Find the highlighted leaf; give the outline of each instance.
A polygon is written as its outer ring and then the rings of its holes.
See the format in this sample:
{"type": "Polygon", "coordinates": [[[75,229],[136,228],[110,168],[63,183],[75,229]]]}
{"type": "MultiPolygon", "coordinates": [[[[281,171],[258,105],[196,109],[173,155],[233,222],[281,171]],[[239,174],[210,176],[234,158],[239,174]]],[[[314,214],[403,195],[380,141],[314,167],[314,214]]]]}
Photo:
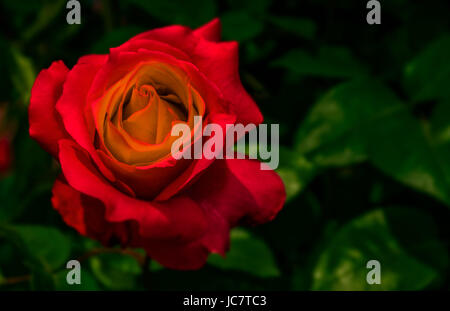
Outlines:
{"type": "Polygon", "coordinates": [[[219,255],[213,254],[209,257],[208,262],[209,264],[225,270],[236,270],[245,272],[260,277],[274,277],[279,276],[280,272],[275,262],[275,260],[271,251],[263,241],[253,236],[248,232],[242,229],[235,229],[231,231],[231,242],[230,251],[226,254],[226,258],[223,258],[219,255]]]}
{"type": "Polygon", "coordinates": [[[433,42],[406,66],[404,77],[404,81],[405,87],[414,101],[424,101],[436,99],[450,98],[450,64],[449,60],[450,50],[450,35],[446,35],[433,42]]]}
{"type": "Polygon", "coordinates": [[[297,133],[297,151],[319,167],[340,166],[349,165],[369,159],[374,165],[388,175],[409,186],[429,194],[450,205],[450,175],[443,160],[441,155],[425,134],[419,123],[410,113],[405,105],[398,100],[393,92],[378,82],[365,79],[342,84],[328,92],[312,109],[303,122],[297,133]]]}
{"type": "Polygon", "coordinates": [[[444,246],[438,241],[434,223],[430,216],[419,210],[404,208],[389,208],[375,210],[355,219],[340,229],[328,242],[320,255],[319,260],[313,274],[313,290],[417,290],[424,289],[440,281],[448,264],[448,254],[444,246]],[[377,260],[381,267],[380,272],[381,284],[368,284],[366,278],[370,269],[365,268],[369,260],[377,260]]]}

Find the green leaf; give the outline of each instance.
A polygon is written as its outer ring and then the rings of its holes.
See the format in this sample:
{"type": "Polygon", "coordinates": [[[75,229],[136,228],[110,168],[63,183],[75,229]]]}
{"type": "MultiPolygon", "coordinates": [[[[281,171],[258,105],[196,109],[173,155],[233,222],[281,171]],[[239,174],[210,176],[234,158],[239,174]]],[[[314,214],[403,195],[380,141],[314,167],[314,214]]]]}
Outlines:
{"type": "Polygon", "coordinates": [[[28,103],[32,86],[36,77],[36,73],[31,59],[26,56],[15,46],[0,34],[0,55],[1,59],[0,64],[0,68],[2,75],[0,78],[0,82],[5,90],[9,92],[4,91],[0,96],[0,101],[14,101],[20,100],[24,103],[28,103]]]}
{"type": "MultiPolygon", "coordinates": [[[[276,40],[269,40],[269,39],[262,42],[255,43],[256,40],[252,41],[247,41],[245,45],[242,46],[245,52],[245,62],[249,63],[253,63],[261,60],[269,55],[277,46],[276,40]]],[[[260,91],[264,90],[264,88],[258,81],[258,84],[253,84],[252,86],[257,88],[260,91]]],[[[244,81],[249,79],[248,74],[244,79],[244,81]]]]}
{"type": "Polygon", "coordinates": [[[11,47],[11,53],[13,61],[11,71],[11,78],[14,86],[19,98],[25,103],[28,104],[31,94],[31,89],[34,83],[36,76],[36,72],[33,64],[30,58],[27,57],[18,50],[17,48],[11,47]]]}
{"type": "Polygon", "coordinates": [[[287,196],[286,201],[288,202],[294,198],[305,189],[308,184],[317,174],[317,167],[313,163],[309,161],[299,153],[290,150],[286,148],[280,148],[280,167],[276,170],[282,179],[285,186],[287,196]]]}
{"type": "Polygon", "coordinates": [[[263,28],[263,22],[249,14],[245,11],[230,11],[221,16],[222,28],[222,35],[225,40],[235,40],[241,42],[254,38],[262,32],[263,28]]]}
{"type": "Polygon", "coordinates": [[[67,2],[64,0],[57,0],[55,1],[46,1],[43,6],[40,7],[37,15],[34,22],[26,28],[25,32],[23,34],[23,39],[28,40],[33,39],[37,34],[49,26],[53,22],[55,18],[62,16],[62,10],[64,9],[67,2]]]}
{"type": "Polygon", "coordinates": [[[314,38],[316,33],[317,28],[316,24],[313,20],[305,18],[301,18],[284,16],[273,16],[269,17],[269,21],[274,25],[282,30],[296,35],[301,38],[309,39],[310,40],[314,38]]]}
{"type": "Polygon", "coordinates": [[[354,220],[342,227],[334,237],[329,240],[322,252],[313,273],[313,290],[419,290],[431,286],[441,279],[448,263],[448,254],[444,246],[438,241],[433,220],[426,214],[419,210],[403,208],[389,208],[374,210],[354,220]],[[366,278],[368,271],[366,265],[369,260],[378,260],[381,267],[381,284],[368,285],[366,278]]]}
{"type": "MultiPolygon", "coordinates": [[[[9,73],[0,75],[0,83],[4,90],[12,90],[12,82],[10,76],[10,69],[12,61],[11,60],[11,56],[9,51],[10,49],[10,44],[4,36],[0,32],[0,72],[5,73],[9,73]]],[[[11,91],[7,92],[0,92],[0,101],[7,101],[11,100],[11,91]]]]}
{"type": "Polygon", "coordinates": [[[364,75],[366,73],[366,69],[361,64],[352,54],[350,50],[344,47],[324,46],[319,49],[317,55],[313,55],[301,49],[292,49],[278,59],[272,62],[272,66],[284,68],[296,74],[308,76],[331,78],[347,78],[364,75]]]}
{"type": "Polygon", "coordinates": [[[286,202],[288,202],[295,197],[303,190],[304,186],[303,186],[299,176],[295,171],[287,169],[279,168],[277,172],[281,178],[284,184],[286,192],[286,202]]]}
{"type": "Polygon", "coordinates": [[[104,253],[90,259],[90,265],[93,273],[96,279],[107,288],[113,290],[129,290],[137,288],[138,277],[142,274],[142,269],[136,260],[130,256],[114,253],[104,253]]]}
{"type": "Polygon", "coordinates": [[[439,103],[433,112],[431,120],[431,139],[434,152],[438,162],[446,181],[447,185],[450,185],[450,100],[446,100],[439,103]]]}
{"type": "Polygon", "coordinates": [[[434,108],[433,113],[431,118],[431,122],[434,140],[436,144],[445,145],[450,143],[450,100],[445,100],[447,101],[442,101],[438,103],[436,107],[434,108]]]}
{"type": "Polygon", "coordinates": [[[41,269],[37,267],[35,267],[31,276],[30,284],[32,290],[43,291],[47,291],[54,290],[55,286],[54,280],[51,274],[45,269],[41,269]]]}
{"type": "MultiPolygon", "coordinates": [[[[3,276],[6,278],[11,276],[22,275],[26,275],[29,271],[26,266],[22,263],[22,259],[26,256],[25,252],[21,251],[16,243],[14,243],[14,238],[9,236],[8,232],[4,232],[0,226],[0,267],[3,272],[3,276]]],[[[0,285],[2,285],[2,281],[0,281],[0,285]]]]}
{"type": "Polygon", "coordinates": [[[272,252],[264,242],[254,237],[248,232],[242,229],[235,229],[231,231],[231,243],[229,252],[226,255],[226,259],[217,254],[212,254],[208,259],[209,264],[225,270],[236,270],[246,272],[253,275],[264,278],[269,277],[275,277],[279,276],[280,272],[275,262],[272,252]]]}
{"type": "Polygon", "coordinates": [[[384,118],[370,128],[366,131],[367,145],[367,149],[371,162],[386,174],[407,185],[416,189],[427,193],[450,205],[450,177],[444,168],[444,164],[438,151],[431,143],[424,133],[423,129],[415,118],[403,106],[402,110],[388,118],[384,118]]]}
{"type": "Polygon", "coordinates": [[[313,243],[321,229],[323,221],[323,209],[316,195],[312,191],[308,190],[303,192],[301,196],[286,204],[277,216],[275,220],[266,224],[260,228],[260,233],[271,247],[275,253],[282,255],[284,265],[290,263],[295,265],[309,255],[300,250],[308,248],[313,243]]]}
{"type": "Polygon", "coordinates": [[[404,79],[405,88],[411,96],[414,101],[424,101],[442,98],[450,98],[450,65],[449,61],[450,49],[450,35],[447,34],[431,43],[428,47],[413,59],[405,68],[404,79]]]}
{"type": "Polygon", "coordinates": [[[154,260],[151,260],[148,268],[150,271],[155,272],[160,271],[165,269],[166,268],[154,260]]]}
{"type": "MultiPolygon", "coordinates": [[[[7,262],[1,262],[11,268],[11,258],[15,258],[16,263],[21,263],[20,267],[26,268],[26,273],[31,272],[30,287],[34,290],[50,290],[54,289],[54,281],[50,270],[52,267],[50,264],[55,261],[54,251],[48,251],[48,245],[51,245],[53,236],[46,236],[37,229],[33,230],[32,226],[0,226],[0,238],[5,239],[7,243],[3,243],[6,248],[1,249],[2,255],[6,255],[8,258],[7,262]],[[46,238],[46,243],[42,242],[42,238],[46,238]],[[37,233],[35,237],[33,233],[37,233]]],[[[21,274],[26,274],[23,270],[21,274]]],[[[56,241],[59,239],[56,236],[56,241]]],[[[58,231],[54,230],[53,233],[58,231]]],[[[56,244],[56,247],[60,246],[56,244]]]]}
{"type": "Polygon", "coordinates": [[[321,167],[349,165],[369,159],[372,163],[386,174],[407,185],[431,195],[446,203],[450,203],[448,195],[450,187],[449,178],[443,172],[443,164],[437,151],[426,137],[418,122],[390,90],[378,82],[365,79],[341,84],[326,94],[312,109],[300,127],[296,136],[297,151],[315,164],[321,167]]]}
{"type": "Polygon", "coordinates": [[[2,202],[2,205],[0,209],[0,223],[6,223],[17,217],[18,214],[20,214],[21,209],[18,202],[17,185],[16,179],[17,179],[15,174],[11,174],[7,176],[0,179],[0,202],[2,202]]]}
{"type": "Polygon", "coordinates": [[[292,273],[291,288],[293,291],[305,291],[310,289],[310,274],[311,274],[309,270],[307,270],[311,268],[308,266],[304,266],[306,267],[296,267],[294,268],[292,273]]]}
{"type": "Polygon", "coordinates": [[[151,16],[159,20],[168,24],[179,24],[193,27],[197,27],[208,22],[216,16],[217,7],[215,1],[205,0],[189,0],[191,1],[179,0],[163,1],[149,0],[145,1],[139,0],[128,0],[126,1],[146,11],[151,16]]]}
{"type": "Polygon", "coordinates": [[[8,20],[9,24],[18,30],[26,27],[30,25],[29,24],[30,18],[32,18],[40,8],[42,1],[31,1],[24,6],[22,2],[14,1],[2,1],[1,4],[2,11],[8,18],[9,16],[8,20]]]}
{"type": "Polygon", "coordinates": [[[80,271],[81,279],[81,284],[75,284],[69,285],[67,282],[67,273],[71,270],[63,270],[59,272],[54,276],[55,280],[55,289],[61,291],[90,291],[101,290],[101,288],[97,281],[89,270],[81,268],[81,273],[80,271]]]}
{"type": "Polygon", "coordinates": [[[54,228],[31,225],[17,225],[12,228],[24,242],[29,252],[30,253],[41,261],[49,271],[53,271],[63,266],[64,266],[70,255],[70,240],[58,230],[54,228]]]}
{"type": "Polygon", "coordinates": [[[398,109],[398,104],[393,94],[379,83],[368,80],[359,80],[341,84],[328,92],[313,106],[298,130],[296,136],[296,148],[299,153],[305,155],[319,166],[343,166],[363,161],[367,158],[364,142],[364,138],[361,128],[370,126],[371,123],[398,109]]]}

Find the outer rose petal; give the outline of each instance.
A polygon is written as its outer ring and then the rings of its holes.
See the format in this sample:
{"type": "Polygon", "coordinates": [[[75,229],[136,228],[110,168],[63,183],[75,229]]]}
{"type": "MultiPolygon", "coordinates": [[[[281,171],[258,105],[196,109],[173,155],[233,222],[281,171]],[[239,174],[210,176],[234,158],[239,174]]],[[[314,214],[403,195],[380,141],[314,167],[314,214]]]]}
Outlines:
{"type": "Polygon", "coordinates": [[[71,70],[67,77],[63,92],[55,108],[60,114],[66,130],[77,143],[90,153],[92,158],[101,171],[103,175],[112,181],[115,181],[115,177],[105,166],[101,161],[93,146],[94,136],[94,124],[91,110],[86,105],[86,98],[92,82],[97,72],[106,60],[107,57],[103,55],[90,55],[80,58],[78,62],[71,70]]]}
{"type": "Polygon", "coordinates": [[[194,199],[206,210],[214,210],[228,221],[231,227],[235,225],[243,218],[248,222],[253,224],[266,222],[272,220],[280,210],[285,202],[286,196],[285,189],[280,177],[272,170],[260,170],[261,163],[257,160],[237,159],[228,159],[226,160],[216,160],[213,164],[192,187],[189,191],[189,195],[194,199]]]}
{"type": "Polygon", "coordinates": [[[237,117],[237,123],[247,124],[252,123],[257,125],[263,121],[262,115],[257,105],[243,87],[240,80],[238,66],[238,46],[237,42],[226,42],[216,43],[205,40],[200,40],[193,52],[193,56],[194,62],[199,68],[221,91],[224,97],[229,103],[230,109],[237,117]]]}
{"type": "Polygon", "coordinates": [[[53,62],[47,70],[42,70],[36,79],[31,92],[31,97],[29,109],[29,122],[30,126],[29,130],[30,136],[38,141],[43,148],[54,156],[58,154],[58,140],[69,137],[65,130],[60,117],[55,109],[56,103],[59,99],[61,95],[66,77],[69,71],[62,61],[53,62]]]}
{"type": "Polygon", "coordinates": [[[101,200],[105,207],[105,217],[108,222],[136,221],[139,225],[139,234],[146,238],[165,239],[170,239],[185,243],[198,238],[203,235],[207,224],[207,220],[203,211],[195,202],[188,198],[174,198],[163,203],[148,202],[129,197],[115,188],[101,176],[92,163],[86,152],[69,140],[61,140],[59,158],[64,176],[69,185],[85,195],[101,200]]]}
{"type": "Polygon", "coordinates": [[[237,122],[245,124],[251,123],[258,124],[263,121],[262,115],[257,105],[242,86],[239,75],[238,62],[238,46],[237,42],[212,42],[220,40],[221,27],[219,18],[217,18],[193,31],[194,35],[204,38],[196,44],[194,51],[190,52],[194,62],[205,75],[220,89],[224,96],[231,106],[231,111],[235,113],[237,117],[237,122]]]}
{"type": "Polygon", "coordinates": [[[130,239],[128,227],[126,222],[120,223],[110,223],[105,220],[103,203],[93,198],[84,195],[68,185],[66,181],[61,177],[55,181],[52,192],[53,193],[52,202],[54,208],[59,212],[63,219],[67,224],[75,229],[81,234],[98,240],[107,246],[112,241],[119,241],[125,245],[130,239]]]}
{"type": "Polygon", "coordinates": [[[206,263],[208,253],[212,252],[224,255],[229,246],[229,229],[234,226],[240,221],[244,220],[250,223],[262,223],[272,220],[283,206],[286,196],[284,186],[278,175],[273,171],[260,169],[260,162],[253,160],[216,160],[211,166],[190,189],[185,190],[183,194],[191,197],[199,203],[206,213],[208,221],[208,228],[205,234],[198,240],[187,244],[163,243],[159,241],[145,240],[141,242],[149,255],[169,268],[178,269],[198,269],[206,263]]]}
{"type": "Polygon", "coordinates": [[[211,41],[219,41],[221,36],[221,24],[219,19],[215,18],[206,24],[196,29],[193,33],[197,36],[205,39],[211,41]]]}
{"type": "Polygon", "coordinates": [[[187,27],[183,26],[175,25],[154,29],[137,35],[129,40],[128,43],[137,40],[153,40],[163,42],[177,48],[185,53],[189,55],[194,48],[200,38],[194,35],[193,34],[191,29],[187,27]]]}
{"type": "Polygon", "coordinates": [[[64,182],[58,179],[57,179],[54,184],[52,191],[53,195],[52,200],[52,204],[55,209],[59,212],[65,222],[70,226],[76,229],[80,234],[85,235],[87,231],[84,216],[84,211],[81,200],[81,194],[69,186],[64,182]]]}
{"type": "Polygon", "coordinates": [[[87,150],[91,150],[93,146],[94,128],[93,120],[85,118],[90,114],[86,112],[86,97],[96,73],[106,60],[107,56],[101,56],[94,55],[90,56],[86,56],[80,59],[77,64],[73,67],[68,75],[64,90],[56,107],[62,118],[65,128],[77,143],[87,150]]]}
{"type": "MultiPolygon", "coordinates": [[[[140,235],[139,229],[134,230],[136,222],[123,222],[113,223],[105,220],[105,208],[101,201],[85,195],[71,187],[67,183],[63,178],[59,178],[55,182],[53,189],[52,203],[54,207],[61,215],[66,224],[74,228],[81,234],[98,240],[104,244],[109,245],[111,241],[118,241],[123,245],[145,248],[150,257],[165,266],[169,268],[185,270],[188,269],[197,269],[204,265],[211,250],[208,241],[215,237],[212,236],[186,243],[175,240],[161,240],[145,238],[140,235]]],[[[220,228],[215,221],[211,218],[209,227],[220,228]]],[[[228,231],[224,231],[222,236],[226,239],[225,245],[228,245],[228,231]]]]}
{"type": "Polygon", "coordinates": [[[193,270],[201,268],[205,264],[209,254],[208,249],[200,243],[196,242],[185,244],[175,244],[164,241],[148,241],[143,243],[145,249],[149,256],[168,268],[182,270],[193,270]]]}

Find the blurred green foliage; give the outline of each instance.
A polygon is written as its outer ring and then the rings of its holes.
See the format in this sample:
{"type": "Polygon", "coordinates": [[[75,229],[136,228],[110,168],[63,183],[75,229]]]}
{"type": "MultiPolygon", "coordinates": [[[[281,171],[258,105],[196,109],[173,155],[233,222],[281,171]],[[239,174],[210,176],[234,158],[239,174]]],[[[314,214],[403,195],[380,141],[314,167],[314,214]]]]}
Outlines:
{"type": "Polygon", "coordinates": [[[170,0],[81,0],[82,25],[67,25],[65,0],[14,1],[2,0],[0,4],[0,102],[8,108],[7,123],[14,135],[14,166],[8,174],[0,177],[0,289],[10,290],[45,289],[75,290],[214,289],[358,290],[413,290],[449,288],[450,125],[450,4],[444,0],[416,1],[396,0],[382,1],[382,25],[366,25],[366,1],[346,0],[332,2],[323,0],[287,1],[259,0],[170,0]],[[213,254],[203,269],[189,272],[172,271],[145,260],[143,250],[104,249],[96,242],[83,238],[65,225],[50,203],[52,185],[59,168],[28,136],[27,109],[31,87],[38,72],[61,58],[70,68],[80,56],[91,53],[104,53],[142,31],[171,24],[182,24],[192,27],[199,26],[216,16],[222,19],[224,40],[237,40],[240,44],[240,67],[243,84],[259,105],[267,123],[279,123],[281,144],[279,173],[286,185],[288,202],[274,222],[254,228],[236,228],[231,235],[231,249],[226,259],[213,254]],[[67,285],[65,263],[71,259],[80,259],[82,267],[82,285],[67,285]],[[373,258],[381,263],[382,285],[368,285],[366,263],[373,258]]]}

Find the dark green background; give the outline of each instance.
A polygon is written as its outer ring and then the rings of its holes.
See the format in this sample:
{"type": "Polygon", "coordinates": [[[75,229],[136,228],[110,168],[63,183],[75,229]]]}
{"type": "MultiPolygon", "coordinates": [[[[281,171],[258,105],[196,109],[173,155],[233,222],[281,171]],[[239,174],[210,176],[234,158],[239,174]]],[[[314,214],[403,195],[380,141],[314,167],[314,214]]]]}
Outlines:
{"type": "Polygon", "coordinates": [[[191,0],[140,1],[136,0],[110,1],[82,1],[82,25],[67,25],[65,1],[2,1],[0,5],[0,102],[8,106],[8,116],[1,125],[14,131],[14,165],[10,172],[0,178],[0,289],[118,289],[122,290],[169,289],[395,290],[449,289],[448,271],[450,184],[450,5],[448,1],[381,0],[382,25],[366,24],[366,1],[312,1],[231,0],[225,1],[191,0]],[[31,87],[38,72],[56,60],[62,60],[71,68],[82,54],[104,53],[142,31],[176,23],[197,27],[216,16],[222,17],[223,39],[240,41],[240,78],[263,112],[265,123],[280,123],[281,159],[279,171],[286,185],[289,200],[274,222],[254,228],[239,228],[232,232],[231,250],[225,260],[213,255],[203,270],[188,272],[172,271],[145,261],[141,250],[104,249],[98,243],[82,237],[65,225],[50,205],[51,187],[60,168],[28,135],[27,108],[31,87]],[[70,287],[65,282],[65,263],[70,259],[81,259],[83,285],[70,287]],[[376,258],[381,264],[382,285],[368,285],[366,262],[376,258]]]}

